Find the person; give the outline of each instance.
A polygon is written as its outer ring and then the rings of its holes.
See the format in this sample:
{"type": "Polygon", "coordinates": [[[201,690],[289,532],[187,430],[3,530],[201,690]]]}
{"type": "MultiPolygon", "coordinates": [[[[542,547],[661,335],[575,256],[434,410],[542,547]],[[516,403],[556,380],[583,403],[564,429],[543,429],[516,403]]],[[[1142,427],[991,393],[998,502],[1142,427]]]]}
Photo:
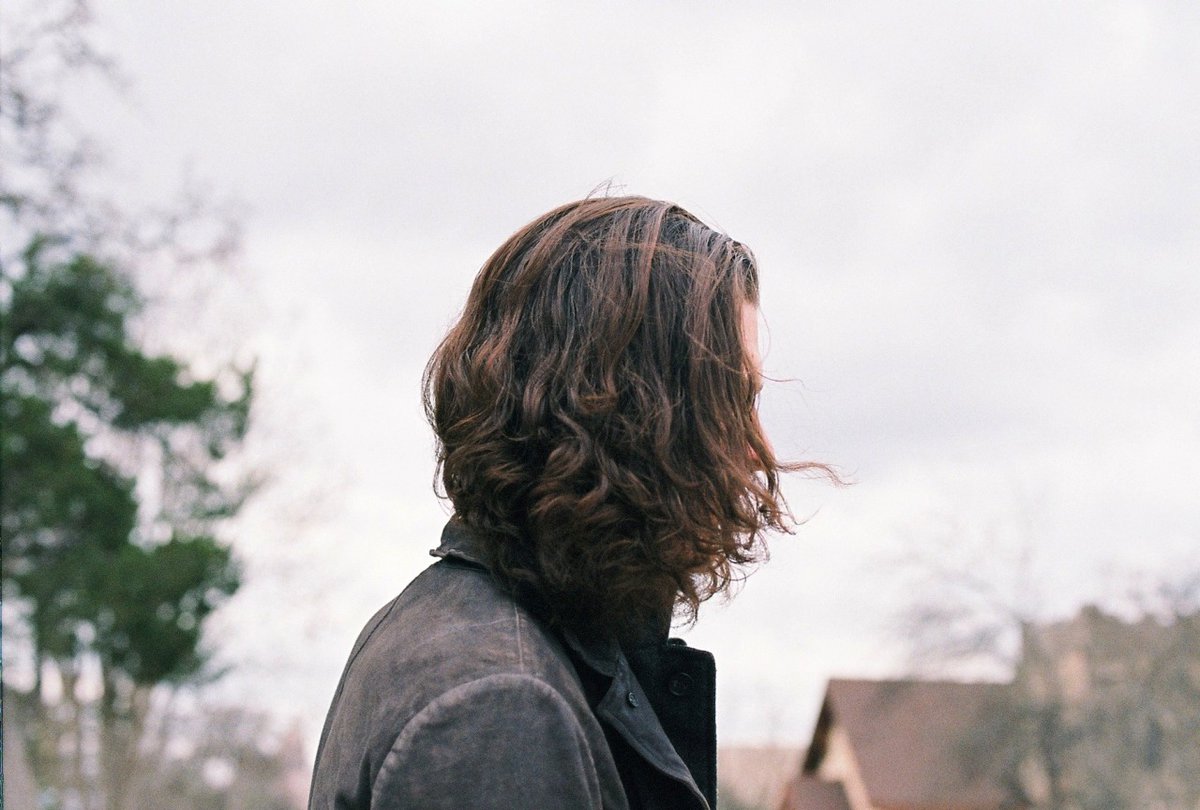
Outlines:
{"type": "Polygon", "coordinates": [[[353,648],[320,738],[309,808],[714,808],[716,804],[715,670],[712,656],[668,637],[673,617],[691,622],[703,600],[724,591],[764,554],[763,532],[792,529],[779,486],[781,472],[822,465],[777,461],[758,419],[755,406],[761,380],[757,346],[758,270],[751,250],[675,205],[638,196],[587,198],[556,208],[517,232],[488,259],[475,280],[461,316],[426,367],[423,383],[426,413],[437,437],[440,480],[454,511],[430,567],[369,621],[353,648]]]}

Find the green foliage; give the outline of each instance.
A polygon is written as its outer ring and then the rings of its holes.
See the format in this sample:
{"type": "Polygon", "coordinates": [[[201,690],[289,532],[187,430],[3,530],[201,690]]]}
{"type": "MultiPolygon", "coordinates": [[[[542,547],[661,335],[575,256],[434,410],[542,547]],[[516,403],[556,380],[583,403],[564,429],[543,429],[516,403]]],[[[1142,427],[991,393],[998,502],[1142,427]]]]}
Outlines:
{"type": "Polygon", "coordinates": [[[3,389],[4,436],[0,446],[0,473],[3,489],[2,529],[5,579],[25,577],[68,548],[84,542],[112,551],[128,540],[136,522],[136,504],[133,493],[134,482],[102,460],[90,458],[84,450],[85,441],[76,423],[58,424],[53,420],[51,402],[13,389],[6,376],[0,378],[3,389]]]}
{"type": "Polygon", "coordinates": [[[5,427],[2,448],[0,526],[3,530],[3,575],[8,592],[27,601],[35,656],[69,665],[82,654],[98,655],[108,678],[121,676],[137,684],[184,681],[201,673],[205,658],[200,646],[203,621],[240,583],[239,571],[231,552],[211,534],[215,523],[236,513],[250,489],[245,482],[224,483],[215,478],[215,465],[242,441],[248,426],[253,371],[231,372],[225,381],[192,379],[186,366],[174,356],[145,354],[130,336],[141,302],[130,280],[116,269],[86,254],[53,259],[53,243],[36,238],[3,280],[0,389],[5,427]]]}
{"type": "Polygon", "coordinates": [[[210,537],[174,537],[166,543],[149,548],[126,545],[108,565],[100,585],[101,605],[97,605],[99,631],[96,647],[102,662],[112,670],[127,673],[135,684],[146,685],[185,680],[199,670],[204,661],[198,652],[203,620],[238,587],[241,577],[228,549],[210,537]]]}
{"type": "Polygon", "coordinates": [[[207,619],[241,585],[241,567],[221,537],[222,522],[234,516],[253,489],[253,481],[237,473],[236,453],[249,429],[254,369],[227,366],[205,376],[171,353],[149,350],[141,335],[156,325],[141,293],[156,271],[174,267],[171,285],[202,265],[220,267],[230,248],[226,222],[209,242],[207,204],[160,207],[132,215],[94,182],[104,157],[67,112],[67,86],[85,74],[118,85],[115,63],[94,47],[89,0],[39,0],[0,16],[4,56],[0,61],[0,140],[6,160],[0,171],[0,543],[6,627],[5,662],[35,674],[23,733],[43,805],[115,809],[148,806],[129,792],[158,746],[149,719],[169,689],[214,677],[203,633],[207,619]],[[200,226],[200,242],[188,241],[189,226],[200,226]]]}

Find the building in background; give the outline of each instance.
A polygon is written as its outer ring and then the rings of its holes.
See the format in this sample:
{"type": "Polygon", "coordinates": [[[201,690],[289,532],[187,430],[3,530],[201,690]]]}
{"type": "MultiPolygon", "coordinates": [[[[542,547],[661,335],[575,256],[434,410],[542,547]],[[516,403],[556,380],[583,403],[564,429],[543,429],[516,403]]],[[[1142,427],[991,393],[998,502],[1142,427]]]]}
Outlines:
{"type": "Polygon", "coordinates": [[[804,748],[793,746],[727,746],[720,749],[718,755],[718,810],[770,810],[779,806],[790,780],[800,767],[804,756],[804,748]]]}
{"type": "Polygon", "coordinates": [[[774,807],[785,810],[999,810],[1011,808],[1200,808],[1200,655],[1200,612],[1183,611],[1162,619],[1146,616],[1130,621],[1089,606],[1069,621],[1023,627],[1020,657],[1011,683],[971,683],[918,680],[831,680],[803,763],[774,807]]]}
{"type": "Polygon", "coordinates": [[[1015,676],[1010,721],[1019,729],[1012,739],[1020,747],[1019,785],[1037,806],[1063,807],[1200,808],[1200,612],[1192,600],[1170,600],[1164,615],[1127,620],[1089,605],[1070,620],[1023,628],[1022,653],[1015,676]]]}
{"type": "Polygon", "coordinates": [[[988,810],[1008,806],[1001,778],[1002,763],[990,755],[1000,747],[994,734],[1001,731],[992,720],[1007,702],[1008,687],[1002,684],[904,680],[881,681],[836,679],[829,683],[815,730],[798,779],[793,782],[781,807],[859,810],[878,808],[988,810]]]}

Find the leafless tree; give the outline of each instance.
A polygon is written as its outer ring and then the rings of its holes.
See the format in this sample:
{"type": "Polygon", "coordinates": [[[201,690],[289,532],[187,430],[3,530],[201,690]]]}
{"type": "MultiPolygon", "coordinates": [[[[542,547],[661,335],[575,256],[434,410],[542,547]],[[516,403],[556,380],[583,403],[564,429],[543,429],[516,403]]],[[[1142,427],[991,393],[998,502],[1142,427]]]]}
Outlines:
{"type": "Polygon", "coordinates": [[[1041,617],[1030,570],[1028,544],[1011,556],[1009,570],[998,570],[993,561],[1003,552],[994,534],[948,523],[949,532],[921,545],[901,563],[913,586],[910,599],[897,624],[910,641],[913,669],[922,674],[978,668],[982,662],[1011,679],[1007,702],[997,707],[990,728],[975,729],[959,748],[966,757],[1000,763],[1001,780],[1014,804],[1051,810],[1116,810],[1120,808],[1200,808],[1200,652],[1200,575],[1194,567],[1175,579],[1136,583],[1121,604],[1085,607],[1073,618],[1051,622],[1041,617]]]}

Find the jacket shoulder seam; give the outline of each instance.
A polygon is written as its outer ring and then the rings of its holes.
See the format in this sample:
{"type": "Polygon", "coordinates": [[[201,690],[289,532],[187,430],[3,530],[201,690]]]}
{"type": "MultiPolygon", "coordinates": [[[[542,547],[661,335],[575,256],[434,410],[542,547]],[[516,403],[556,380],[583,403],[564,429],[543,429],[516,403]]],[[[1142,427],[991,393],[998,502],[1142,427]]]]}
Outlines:
{"type": "Polygon", "coordinates": [[[513,610],[518,658],[518,666],[522,673],[526,671],[524,648],[524,642],[522,628],[522,618],[520,609],[514,601],[512,606],[513,610]]]}

